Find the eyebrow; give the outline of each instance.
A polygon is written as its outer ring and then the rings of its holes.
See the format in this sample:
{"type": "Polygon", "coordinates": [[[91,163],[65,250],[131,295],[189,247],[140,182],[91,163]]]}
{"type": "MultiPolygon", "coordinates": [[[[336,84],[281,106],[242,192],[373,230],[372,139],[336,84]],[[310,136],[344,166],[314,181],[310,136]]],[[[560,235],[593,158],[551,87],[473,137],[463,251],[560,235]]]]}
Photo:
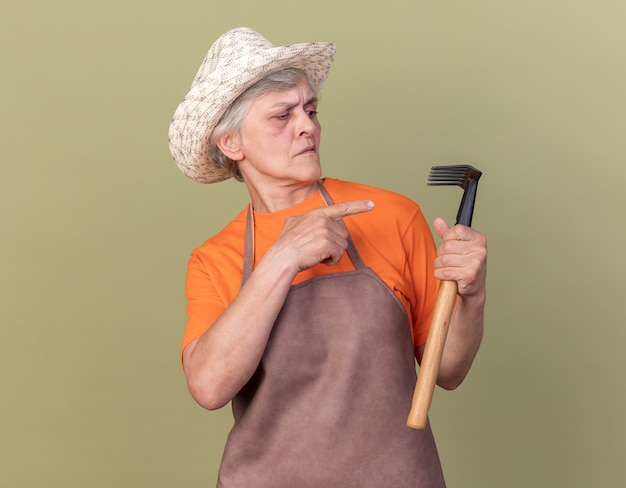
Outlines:
{"type": "MultiPolygon", "coordinates": [[[[299,101],[294,103],[289,101],[280,101],[275,104],[271,107],[278,108],[286,108],[290,109],[299,105],[299,101]]],[[[317,96],[313,96],[303,104],[306,105],[304,106],[308,105],[319,102],[318,101],[318,97],[317,96]]]]}

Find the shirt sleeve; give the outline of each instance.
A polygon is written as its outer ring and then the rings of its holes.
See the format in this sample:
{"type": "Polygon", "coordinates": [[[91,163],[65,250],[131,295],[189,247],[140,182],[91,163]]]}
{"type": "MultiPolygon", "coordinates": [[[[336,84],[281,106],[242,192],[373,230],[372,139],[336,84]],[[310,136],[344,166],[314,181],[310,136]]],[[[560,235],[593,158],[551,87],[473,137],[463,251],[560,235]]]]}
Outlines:
{"type": "Polygon", "coordinates": [[[202,258],[199,254],[194,252],[191,257],[188,263],[186,279],[187,317],[187,321],[182,341],[181,349],[181,353],[187,345],[202,336],[225,310],[225,306],[214,285],[202,258]]]}
{"type": "Polygon", "coordinates": [[[415,348],[425,344],[438,292],[439,282],[434,276],[434,263],[437,253],[435,242],[431,230],[418,206],[403,237],[403,243],[407,256],[407,272],[412,283],[414,292],[411,302],[411,310],[414,344],[415,348]]]}

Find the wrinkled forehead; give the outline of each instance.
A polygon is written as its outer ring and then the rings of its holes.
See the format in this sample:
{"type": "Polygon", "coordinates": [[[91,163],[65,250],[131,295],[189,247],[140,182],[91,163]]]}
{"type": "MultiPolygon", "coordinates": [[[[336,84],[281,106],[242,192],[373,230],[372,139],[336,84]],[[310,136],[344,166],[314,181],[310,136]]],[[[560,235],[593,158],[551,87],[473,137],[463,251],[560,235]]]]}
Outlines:
{"type": "Polygon", "coordinates": [[[294,87],[280,90],[276,90],[268,92],[258,97],[252,101],[252,105],[271,109],[274,108],[285,108],[287,109],[299,106],[317,105],[318,99],[317,94],[305,78],[299,84],[294,87]]]}

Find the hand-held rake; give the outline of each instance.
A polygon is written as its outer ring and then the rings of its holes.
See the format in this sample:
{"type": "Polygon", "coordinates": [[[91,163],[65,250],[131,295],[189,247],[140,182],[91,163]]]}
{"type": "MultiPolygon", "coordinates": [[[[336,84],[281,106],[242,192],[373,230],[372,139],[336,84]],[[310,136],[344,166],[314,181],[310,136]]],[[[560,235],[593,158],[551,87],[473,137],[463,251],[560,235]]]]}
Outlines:
{"type": "MultiPolygon", "coordinates": [[[[442,281],[439,290],[419,371],[414,393],[411,410],[408,417],[407,424],[411,428],[424,429],[428,421],[428,411],[431,404],[453,308],[457,293],[457,283],[453,281],[442,281]]],[[[467,226],[471,226],[478,181],[482,174],[479,170],[468,165],[454,165],[450,166],[432,166],[428,181],[428,186],[460,186],[464,191],[460,206],[458,211],[456,223],[467,226]]]]}

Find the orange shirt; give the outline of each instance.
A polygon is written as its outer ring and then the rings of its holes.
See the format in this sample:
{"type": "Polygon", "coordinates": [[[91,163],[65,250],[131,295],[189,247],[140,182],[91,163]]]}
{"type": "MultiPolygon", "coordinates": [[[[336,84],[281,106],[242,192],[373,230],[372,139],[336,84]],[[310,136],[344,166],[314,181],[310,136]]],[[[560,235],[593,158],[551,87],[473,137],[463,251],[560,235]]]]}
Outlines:
{"type": "MultiPolygon", "coordinates": [[[[372,199],[376,205],[372,211],[347,217],[343,220],[365,265],[371,268],[396,295],[405,307],[416,347],[425,343],[439,283],[433,276],[436,250],[432,234],[417,204],[398,194],[364,185],[326,178],[323,185],[335,202],[365,199],[372,199]]],[[[241,284],[247,207],[220,232],[193,251],[188,266],[186,282],[187,312],[188,318],[182,342],[182,348],[200,337],[222,313],[238,294],[241,284]]],[[[320,193],[316,193],[303,202],[284,210],[271,213],[254,212],[255,232],[255,266],[279,236],[286,218],[301,214],[326,205],[320,193]]],[[[294,280],[294,285],[315,276],[354,269],[347,252],[336,266],[319,265],[299,273],[294,280]]]]}

